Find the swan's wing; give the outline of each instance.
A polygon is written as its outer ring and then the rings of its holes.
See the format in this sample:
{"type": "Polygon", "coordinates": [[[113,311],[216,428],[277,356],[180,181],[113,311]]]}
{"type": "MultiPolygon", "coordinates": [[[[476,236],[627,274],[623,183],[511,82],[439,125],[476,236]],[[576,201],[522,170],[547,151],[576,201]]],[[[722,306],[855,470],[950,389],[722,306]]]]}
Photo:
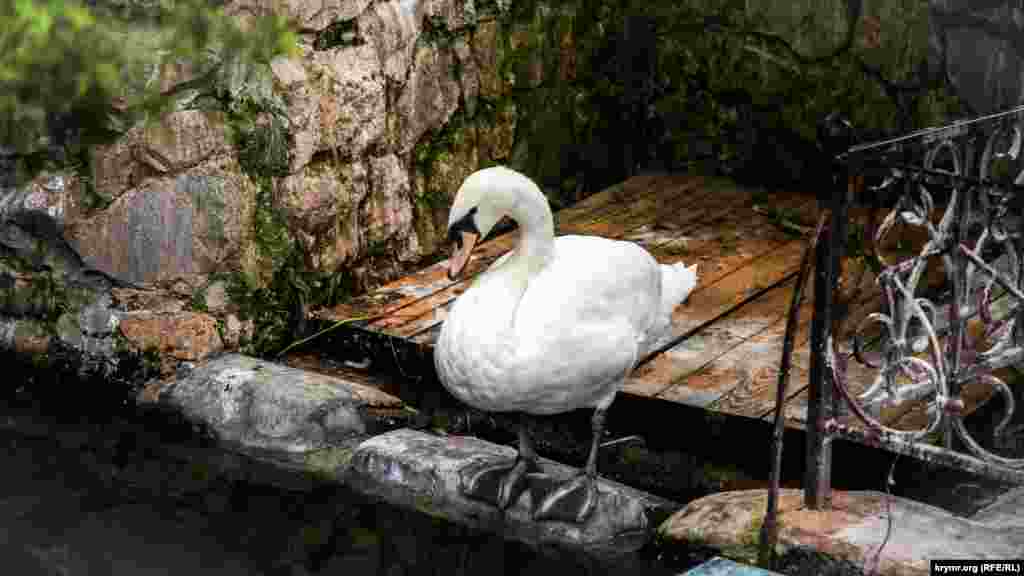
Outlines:
{"type": "Polygon", "coordinates": [[[531,280],[517,310],[516,327],[520,330],[542,334],[579,324],[626,321],[638,333],[643,333],[653,324],[661,310],[661,281],[659,265],[648,252],[636,244],[586,236],[564,236],[557,238],[555,254],[547,267],[531,280]]]}

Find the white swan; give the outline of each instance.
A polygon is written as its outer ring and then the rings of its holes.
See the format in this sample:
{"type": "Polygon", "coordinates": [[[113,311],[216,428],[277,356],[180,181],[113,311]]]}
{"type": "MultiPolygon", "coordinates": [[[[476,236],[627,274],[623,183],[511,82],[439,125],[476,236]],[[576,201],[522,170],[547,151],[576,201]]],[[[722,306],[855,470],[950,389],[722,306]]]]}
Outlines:
{"type": "MultiPolygon", "coordinates": [[[[477,241],[487,235],[502,217],[508,215],[520,225],[518,246],[491,265],[452,306],[435,348],[435,365],[441,382],[456,398],[480,410],[548,415],[593,406],[593,437],[584,473],[545,496],[534,511],[534,518],[584,522],[595,505],[596,456],[603,430],[605,412],[635,364],[669,325],[672,309],[686,298],[696,284],[696,266],[661,265],[643,248],[633,243],[591,236],[554,236],[552,212],[539,188],[528,177],[502,166],[475,171],[461,185],[449,214],[448,236],[455,244],[448,271],[449,279],[460,276],[477,241]]],[[[490,501],[505,510],[525,489],[526,473],[536,469],[536,454],[524,425],[519,425],[519,453],[516,462],[487,465],[471,477],[466,488],[467,496],[490,501]]]]}

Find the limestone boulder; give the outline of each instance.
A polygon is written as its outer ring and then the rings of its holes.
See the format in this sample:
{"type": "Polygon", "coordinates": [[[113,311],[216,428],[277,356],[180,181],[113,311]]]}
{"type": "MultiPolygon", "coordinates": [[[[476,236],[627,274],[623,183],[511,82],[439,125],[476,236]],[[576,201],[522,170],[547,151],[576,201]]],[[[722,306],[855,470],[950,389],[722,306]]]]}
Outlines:
{"type": "Polygon", "coordinates": [[[372,192],[362,206],[359,219],[365,236],[365,242],[369,246],[392,242],[398,249],[392,254],[401,260],[407,260],[418,255],[419,247],[418,240],[413,228],[413,215],[411,203],[411,187],[407,171],[397,156],[391,154],[369,160],[372,192]]]}
{"type": "Polygon", "coordinates": [[[140,126],[141,140],[134,150],[135,161],[145,164],[155,172],[161,174],[183,172],[207,160],[231,154],[233,149],[228,139],[223,116],[219,113],[196,110],[184,110],[164,116],[160,122],[140,126]]]}
{"type": "Polygon", "coordinates": [[[136,128],[129,131],[114,142],[94,147],[91,159],[91,171],[93,190],[99,200],[105,203],[114,201],[125,192],[139,184],[147,173],[146,167],[135,161],[134,149],[139,144],[141,129],[136,128]]]}
{"type": "Polygon", "coordinates": [[[343,154],[360,156],[370,147],[380,142],[385,132],[386,105],[385,84],[382,65],[375,47],[368,43],[357,46],[340,47],[329,51],[311,53],[307,60],[278,60],[271,66],[276,81],[284,90],[289,104],[287,110],[292,147],[289,159],[290,172],[295,173],[310,162],[316,152],[339,151],[343,154]]]}
{"type": "Polygon", "coordinates": [[[321,142],[321,149],[340,146],[350,154],[361,155],[369,146],[378,142],[385,130],[385,92],[383,72],[375,50],[370,44],[361,46],[341,48],[327,53],[318,53],[313,62],[329,73],[326,79],[328,86],[321,97],[321,126],[326,142],[321,142]]]}
{"type": "Polygon", "coordinates": [[[480,91],[480,74],[479,67],[473,55],[470,43],[466,38],[460,36],[453,40],[453,49],[458,65],[458,78],[462,92],[462,100],[469,116],[475,115],[477,101],[480,91]]]}
{"type": "Polygon", "coordinates": [[[408,81],[399,94],[393,108],[394,112],[389,118],[393,128],[394,148],[397,153],[404,154],[410,151],[428,131],[438,128],[446,124],[458,107],[461,89],[455,70],[456,59],[452,51],[431,44],[420,44],[416,50],[408,81]]]}
{"type": "Polygon", "coordinates": [[[123,314],[118,325],[120,332],[133,348],[140,351],[156,350],[161,356],[183,361],[199,361],[223,350],[224,346],[217,329],[216,320],[213,316],[205,313],[188,311],[161,313],[149,311],[137,311],[123,314]]]}
{"type": "MultiPolygon", "coordinates": [[[[244,175],[235,159],[227,156],[197,166],[178,175],[168,175],[151,178],[121,195],[108,208],[91,216],[69,222],[66,231],[68,240],[89,266],[125,281],[139,283],[167,281],[177,277],[208,274],[237,264],[248,245],[256,195],[255,185],[244,175]]],[[[181,155],[171,155],[169,159],[174,166],[181,161],[181,155]]]]}
{"type": "Polygon", "coordinates": [[[351,449],[373,431],[388,422],[408,420],[411,413],[398,399],[371,387],[236,354],[227,354],[200,365],[186,377],[155,387],[144,394],[143,401],[154,401],[176,407],[192,420],[208,426],[223,446],[229,449],[292,464],[304,464],[307,471],[323,477],[346,473],[345,457],[339,461],[327,458],[329,449],[351,449]]]}
{"type": "Polygon", "coordinates": [[[471,46],[473,57],[479,72],[479,90],[480,96],[491,99],[496,99],[506,93],[509,87],[501,73],[498,63],[499,33],[499,22],[492,20],[481,22],[472,35],[471,46]]]}
{"type": "Polygon", "coordinates": [[[360,33],[375,49],[385,75],[388,81],[398,85],[404,84],[415,53],[416,41],[420,33],[422,19],[415,9],[415,4],[404,0],[392,0],[377,3],[360,15],[358,22],[360,33]]]}
{"type": "Polygon", "coordinates": [[[416,9],[421,18],[426,16],[430,21],[443,26],[448,32],[455,32],[476,24],[478,20],[478,15],[474,0],[419,0],[416,4],[416,9]]]}
{"type": "Polygon", "coordinates": [[[341,263],[351,260],[359,254],[362,235],[359,225],[359,208],[370,189],[366,165],[362,162],[356,162],[335,164],[331,159],[308,165],[299,173],[283,178],[276,183],[276,204],[288,223],[289,228],[312,259],[308,264],[319,270],[335,271],[341,263]]]}
{"type": "Polygon", "coordinates": [[[307,62],[300,56],[295,58],[278,57],[271,61],[270,67],[276,88],[283,94],[288,104],[286,112],[288,120],[290,144],[289,157],[289,172],[294,174],[307,164],[319,148],[321,137],[320,114],[320,94],[318,86],[312,85],[306,69],[307,62]]]}
{"type": "Polygon", "coordinates": [[[123,194],[139,185],[146,179],[184,171],[210,160],[230,155],[233,151],[222,114],[197,110],[182,110],[163,116],[157,123],[137,125],[112,144],[97,147],[92,157],[92,177],[95,194],[105,201],[114,201],[123,194]]]}

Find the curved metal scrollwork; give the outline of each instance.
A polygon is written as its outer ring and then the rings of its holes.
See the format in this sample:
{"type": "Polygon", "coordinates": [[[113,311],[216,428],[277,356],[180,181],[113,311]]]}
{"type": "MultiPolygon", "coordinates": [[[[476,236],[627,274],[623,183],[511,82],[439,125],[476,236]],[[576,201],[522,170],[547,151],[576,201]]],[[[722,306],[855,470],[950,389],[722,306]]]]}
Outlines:
{"type": "Polygon", "coordinates": [[[833,375],[857,416],[874,430],[916,441],[943,428],[945,421],[975,457],[1013,468],[1024,468],[1024,459],[1007,458],[990,452],[971,436],[963,421],[961,391],[964,386],[988,385],[1004,399],[1005,413],[994,432],[1002,434],[1016,410],[1010,387],[994,374],[995,370],[1024,361],[1024,240],[1024,191],[1014,187],[1024,185],[1024,127],[1018,114],[999,119],[989,130],[980,158],[975,162],[974,145],[978,131],[950,131],[925,146],[921,170],[895,169],[875,191],[903,185],[904,191],[871,238],[879,267],[877,282],[882,295],[881,309],[863,319],[852,333],[851,357],[874,376],[866,390],[854,396],[845,385],[848,365],[844,354],[836,354],[835,346],[828,346],[833,375]],[[888,428],[878,416],[882,406],[899,404],[911,400],[928,400],[927,424],[914,430],[888,428]],[[899,256],[884,253],[899,229],[918,229],[924,239],[921,246],[899,256]],[[925,270],[940,261],[946,282],[940,295],[929,289],[925,270]],[[941,188],[944,202],[935,202],[941,188]]]}

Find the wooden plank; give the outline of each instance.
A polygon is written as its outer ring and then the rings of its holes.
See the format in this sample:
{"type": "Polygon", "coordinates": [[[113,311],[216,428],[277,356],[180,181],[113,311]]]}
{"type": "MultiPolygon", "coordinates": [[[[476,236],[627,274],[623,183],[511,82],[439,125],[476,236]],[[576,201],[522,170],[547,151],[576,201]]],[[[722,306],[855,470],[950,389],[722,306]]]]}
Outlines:
{"type": "MultiPolygon", "coordinates": [[[[734,316],[722,319],[653,361],[664,363],[668,357],[678,363],[675,380],[656,394],[659,398],[748,417],[757,417],[773,407],[782,343],[794,279],[747,305],[734,316]],[[689,353],[695,347],[698,353],[689,353]],[[681,368],[688,361],[689,367],[681,368]]],[[[813,309],[813,300],[807,297],[801,305],[800,320],[794,342],[796,347],[788,390],[792,394],[806,383],[806,349],[813,309]]],[[[857,319],[876,309],[877,297],[867,292],[854,307],[851,316],[857,319]]]]}
{"type": "Polygon", "coordinates": [[[769,341],[777,337],[784,328],[786,310],[794,279],[769,292],[731,316],[720,320],[652,360],[637,370],[624,389],[628,392],[641,394],[705,408],[710,407],[735,388],[757,364],[764,366],[777,365],[779,356],[772,350],[766,352],[762,343],[767,335],[769,341]]]}

